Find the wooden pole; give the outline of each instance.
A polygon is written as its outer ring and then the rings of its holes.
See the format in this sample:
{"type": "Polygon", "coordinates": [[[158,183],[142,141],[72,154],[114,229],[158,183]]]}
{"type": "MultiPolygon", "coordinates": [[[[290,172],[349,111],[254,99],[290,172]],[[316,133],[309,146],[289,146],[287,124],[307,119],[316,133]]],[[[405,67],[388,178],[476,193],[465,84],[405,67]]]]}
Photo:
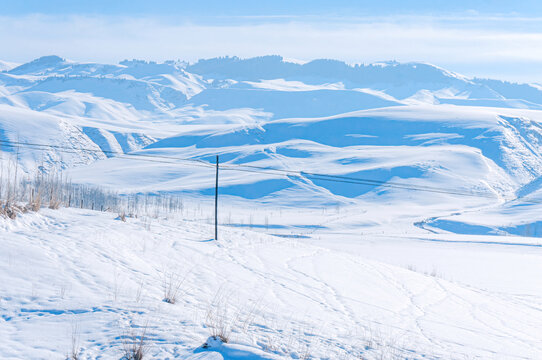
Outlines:
{"type": "Polygon", "coordinates": [[[216,172],[215,191],[215,240],[218,240],[218,190],[218,183],[219,163],[219,157],[217,154],[216,159],[216,172]]]}

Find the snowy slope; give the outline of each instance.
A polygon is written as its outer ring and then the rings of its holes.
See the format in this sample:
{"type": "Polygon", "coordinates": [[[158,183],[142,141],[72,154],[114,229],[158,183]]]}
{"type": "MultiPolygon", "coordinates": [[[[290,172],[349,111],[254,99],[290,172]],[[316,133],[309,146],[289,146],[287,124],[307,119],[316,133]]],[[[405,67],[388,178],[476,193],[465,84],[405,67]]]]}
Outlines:
{"type": "MultiPolygon", "coordinates": [[[[464,107],[539,109],[542,103],[541,90],[538,86],[468,78],[428,64],[418,63],[403,64],[394,62],[352,66],[334,60],[317,60],[302,64],[289,62],[276,55],[251,59],[225,58],[201,60],[193,64],[171,61],[159,63],[136,60],[124,61],[116,65],[74,62],[57,56],[45,56],[18,66],[7,66],[0,74],[0,103],[20,111],[27,111],[29,119],[35,117],[35,112],[49,114],[84,134],[80,148],[90,141],[100,148],[117,149],[128,151],[138,149],[152,141],[185,132],[184,124],[206,124],[211,133],[216,125],[227,124],[255,125],[271,119],[292,118],[313,118],[375,108],[425,104],[451,104],[464,107]],[[133,141],[130,147],[110,141],[115,134],[147,140],[133,141]]],[[[12,127],[14,123],[7,114],[4,118],[12,124],[7,128],[4,122],[0,123],[0,130],[11,140],[27,132],[24,123],[20,129],[12,127]]],[[[86,155],[82,155],[76,163],[87,163],[86,155]]],[[[63,163],[58,167],[64,168],[73,166],[71,162],[63,163]]]]}
{"type": "MultiPolygon", "coordinates": [[[[187,133],[157,141],[139,153],[149,155],[162,155],[174,158],[196,158],[214,162],[214,154],[220,154],[225,170],[243,165],[337,175],[380,181],[396,181],[417,186],[432,186],[466,192],[472,191],[496,198],[513,198],[518,189],[542,175],[542,159],[539,145],[542,135],[542,129],[537,121],[541,116],[536,112],[526,113],[518,110],[426,105],[411,106],[364,111],[324,118],[279,120],[221,132],[192,134],[187,133]]],[[[271,173],[249,174],[226,170],[221,178],[222,194],[236,195],[250,198],[261,198],[294,189],[310,198],[315,191],[331,200],[355,198],[373,190],[373,187],[326,182],[307,175],[297,179],[271,173]]],[[[184,189],[207,191],[215,185],[207,169],[193,168],[181,161],[176,164],[149,164],[155,176],[166,171],[168,175],[146,184],[160,190],[174,191],[184,189]]],[[[92,182],[92,173],[99,169],[108,184],[114,177],[126,188],[137,190],[145,184],[130,181],[138,176],[138,162],[127,163],[119,160],[97,163],[87,169],[80,169],[71,174],[80,181],[92,182]],[[121,180],[121,173],[131,174],[121,180]]]]}
{"type": "Polygon", "coordinates": [[[222,228],[220,242],[209,242],[210,227],[197,222],[177,220],[128,219],[127,224],[114,219],[115,214],[76,210],[44,210],[39,214],[26,214],[15,220],[0,220],[2,295],[0,303],[0,354],[3,359],[47,359],[69,352],[73,333],[82,349],[82,358],[121,358],[123,336],[146,326],[149,359],[264,359],[299,358],[309,353],[312,358],[352,359],[362,357],[368,359],[472,358],[535,359],[542,351],[539,337],[542,321],[540,298],[506,295],[464,286],[441,278],[367,260],[362,257],[311,245],[291,239],[284,239],[241,230],[222,228]],[[205,349],[199,348],[210,334],[205,325],[209,311],[223,314],[228,326],[232,326],[231,344],[205,349]],[[172,274],[183,278],[179,300],[175,305],[163,302],[162,282],[172,274]]]}
{"type": "Polygon", "coordinates": [[[39,168],[46,170],[54,169],[59,170],[91,163],[98,159],[103,159],[111,155],[102,151],[128,152],[141,148],[153,142],[153,138],[135,130],[118,128],[110,129],[102,129],[75,123],[64,117],[59,117],[46,112],[32,111],[23,108],[0,104],[0,121],[2,125],[0,132],[0,140],[9,142],[0,143],[0,147],[3,152],[2,160],[5,166],[16,159],[20,162],[22,171],[32,172],[39,168]],[[30,147],[26,146],[18,147],[17,143],[46,144],[62,147],[63,150],[47,147],[30,147]]]}
{"type": "MultiPolygon", "coordinates": [[[[224,166],[220,179],[222,195],[234,202],[240,199],[272,204],[317,207],[341,205],[364,206],[384,200],[394,203],[409,198],[422,208],[415,211],[403,208],[400,218],[412,226],[475,207],[493,206],[506,212],[507,202],[517,197],[539,198],[542,159],[540,152],[541,90],[539,86],[465,77],[429,64],[392,62],[364,65],[349,65],[335,60],[317,60],[306,63],[290,62],[276,55],[250,59],[224,58],[201,60],[193,64],[171,61],[161,63],[133,60],[115,64],[78,63],[55,56],[46,56],[0,73],[0,138],[5,141],[51,144],[64,148],[39,147],[18,149],[2,144],[4,168],[18,158],[23,171],[66,169],[74,181],[110,187],[126,192],[174,191],[206,196],[214,192],[213,169],[178,160],[195,158],[213,162],[218,153],[224,166]],[[417,187],[429,187],[482,196],[474,199],[451,194],[421,193],[402,188],[329,182],[306,173],[321,173],[417,187]],[[303,173],[294,176],[236,171],[239,165],[276,168],[303,173]],[[137,161],[112,155],[135,151],[139,154],[165,156],[168,162],[137,161]]],[[[514,223],[493,224],[485,233],[494,233],[520,225],[518,214],[514,223]]],[[[386,221],[377,215],[365,223],[382,225],[386,221]]],[[[522,220],[521,224],[537,223],[535,215],[522,220]]],[[[449,231],[451,227],[447,225],[430,231],[449,231]]]]}
{"type": "Polygon", "coordinates": [[[13,62],[9,62],[0,60],[0,72],[3,71],[7,71],[12,69],[18,66],[19,64],[13,62]]]}
{"type": "MultiPolygon", "coordinates": [[[[19,150],[24,170],[29,172],[42,165],[44,169],[75,169],[68,174],[76,181],[110,186],[125,191],[183,191],[209,196],[214,185],[209,169],[191,166],[190,162],[163,163],[141,162],[119,158],[87,165],[97,160],[145,148],[141,154],[214,161],[216,153],[227,166],[245,165],[338,175],[387,182],[401,182],[411,186],[428,186],[484,195],[477,203],[483,205],[490,201],[496,204],[537,191],[542,168],[540,149],[541,91],[538,86],[465,77],[429,64],[392,62],[354,66],[331,60],[317,60],[302,64],[271,56],[250,59],[224,58],[201,60],[193,64],[172,61],[161,63],[132,60],[115,65],[75,62],[55,56],[46,56],[3,72],[0,76],[1,137],[10,141],[56,143],[71,150],[68,154],[52,148],[19,150]],[[34,126],[39,122],[44,130],[38,132],[34,126]]],[[[277,204],[303,204],[310,207],[337,203],[348,204],[380,194],[395,201],[409,195],[408,190],[331,183],[307,176],[293,177],[237,172],[223,171],[221,178],[222,194],[277,204]]],[[[463,208],[463,198],[438,195],[416,197],[420,203],[433,204],[447,200],[449,213],[463,208]]],[[[431,213],[415,222],[437,216],[431,213]]]]}
{"type": "Polygon", "coordinates": [[[114,64],[80,63],[49,55],[21,65],[0,63],[0,169],[3,177],[16,161],[23,172],[62,170],[71,181],[110,188],[122,193],[173,192],[182,196],[186,205],[182,218],[114,220],[116,214],[69,209],[23,214],[14,221],[0,219],[0,359],[55,358],[69,351],[73,327],[77,327],[84,358],[121,358],[122,336],[147,324],[151,358],[222,359],[271,359],[284,358],[349,359],[413,358],[540,359],[542,319],[541,247],[542,155],[542,91],[540,86],[465,77],[429,64],[392,62],[354,66],[330,59],[297,64],[275,55],[251,59],[225,58],[201,60],[193,64],[171,61],[161,63],[133,60],[114,64]],[[209,337],[208,310],[216,309],[233,324],[232,343],[200,347],[209,337]],[[216,155],[220,155],[219,242],[211,242],[216,155]],[[162,284],[169,277],[184,277],[181,300],[174,305],[163,302],[162,284]],[[345,177],[354,181],[334,182],[313,173],[345,177]],[[55,145],[51,146],[14,146],[14,142],[55,145]]]}

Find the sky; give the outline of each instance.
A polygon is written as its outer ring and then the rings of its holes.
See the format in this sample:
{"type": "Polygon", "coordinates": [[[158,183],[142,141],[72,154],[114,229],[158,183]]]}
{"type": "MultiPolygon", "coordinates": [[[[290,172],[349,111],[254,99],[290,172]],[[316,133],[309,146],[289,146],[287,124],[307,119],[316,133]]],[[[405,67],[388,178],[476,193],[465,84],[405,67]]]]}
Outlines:
{"type": "Polygon", "coordinates": [[[350,1],[296,0],[224,1],[144,0],[79,0],[0,0],[0,60],[23,63],[44,55],[56,55],[77,61],[115,63],[122,60],[135,58],[158,61],[177,59],[193,62],[199,59],[226,55],[248,57],[273,54],[304,61],[319,58],[331,58],[353,63],[368,63],[391,60],[428,62],[468,76],[488,77],[523,82],[542,82],[542,2],[527,0],[518,1],[410,0],[350,1]]]}

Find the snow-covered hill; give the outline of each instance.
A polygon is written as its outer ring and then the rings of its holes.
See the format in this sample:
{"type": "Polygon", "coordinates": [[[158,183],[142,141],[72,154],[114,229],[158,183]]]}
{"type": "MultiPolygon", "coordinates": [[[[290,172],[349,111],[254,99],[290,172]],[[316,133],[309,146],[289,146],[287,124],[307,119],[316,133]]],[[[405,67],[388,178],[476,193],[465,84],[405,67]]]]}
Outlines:
{"type": "MultiPolygon", "coordinates": [[[[46,56],[25,64],[7,68],[0,75],[1,136],[4,140],[26,142],[41,138],[44,143],[58,142],[71,147],[76,154],[65,154],[48,150],[46,155],[25,153],[26,170],[32,170],[31,164],[41,158],[52,158],[65,168],[88,163],[89,159],[104,159],[107,154],[90,154],[79,149],[130,152],[177,133],[182,137],[190,129],[187,124],[201,124],[200,133],[211,134],[222,124],[241,124],[252,129],[271,119],[292,118],[317,118],[370,109],[399,107],[396,113],[399,119],[416,111],[418,117],[458,118],[461,127],[468,129],[470,118],[479,118],[480,107],[493,109],[488,112],[501,127],[489,140],[478,140],[478,146],[461,142],[462,129],[456,134],[442,131],[443,122],[433,122],[432,129],[424,134],[417,130],[406,129],[397,134],[369,120],[363,121],[365,129],[354,127],[337,139],[340,148],[353,145],[413,145],[416,141],[397,141],[384,138],[404,136],[418,139],[417,144],[463,144],[482,151],[482,155],[502,168],[513,179],[504,179],[501,188],[509,188],[510,182],[522,185],[539,175],[538,165],[534,148],[528,148],[522,158],[527,164],[517,165],[518,156],[508,154],[529,140],[521,136],[537,136],[536,129],[530,129],[537,120],[537,112],[525,113],[506,109],[499,112],[496,108],[538,109],[542,100],[540,88],[534,85],[520,85],[490,80],[470,79],[431,65],[418,63],[402,64],[394,62],[352,66],[333,60],[317,60],[304,64],[291,63],[275,55],[251,59],[225,58],[202,60],[194,64],[170,61],[160,64],[142,61],[124,61],[117,65],[72,62],[56,56],[46,56]],[[47,135],[38,134],[24,121],[14,120],[24,118],[35,124],[44,114],[48,115],[47,135]],[[366,129],[376,125],[373,136],[366,129]],[[516,120],[503,120],[501,114],[516,120]],[[512,134],[499,139],[507,131],[512,134]],[[456,106],[436,106],[449,103],[456,106]],[[358,130],[368,134],[356,134],[358,130]]],[[[303,139],[325,145],[319,142],[322,120],[305,123],[301,129],[315,128],[307,131],[303,139]]],[[[300,137],[283,135],[280,142],[297,141],[300,137]]],[[[165,140],[152,146],[157,149],[162,144],[171,144],[171,140],[165,140]]],[[[186,144],[195,139],[188,137],[178,144],[186,144]]],[[[344,127],[336,120],[328,123],[344,127]]],[[[499,174],[494,184],[502,180],[499,174]]],[[[351,117],[341,116],[348,122],[351,117]]],[[[410,123],[414,128],[420,123],[410,123]]]]}
{"type": "Polygon", "coordinates": [[[19,64],[11,62],[4,61],[0,60],[0,72],[10,70],[18,66],[19,64]]]}
{"type": "MultiPolygon", "coordinates": [[[[183,191],[202,195],[211,194],[214,183],[210,170],[177,159],[197,158],[212,162],[218,153],[225,167],[221,179],[221,194],[281,204],[313,205],[337,203],[348,204],[377,195],[399,199],[410,195],[410,189],[330,182],[308,174],[320,173],[358,178],[379,183],[398,182],[411,187],[429,187],[483,196],[477,201],[481,206],[491,200],[495,205],[519,197],[536,196],[542,168],[540,151],[542,91],[539,86],[465,77],[429,64],[389,62],[365,65],[350,65],[334,60],[315,60],[304,64],[289,62],[278,56],[243,59],[231,57],[202,60],[192,64],[176,61],[161,63],[132,60],[113,65],[75,62],[55,56],[46,56],[25,64],[5,66],[0,75],[0,136],[4,167],[17,156],[23,171],[66,169],[74,181],[110,186],[123,191],[183,191]],[[239,165],[276,168],[302,174],[296,177],[274,174],[239,172],[232,168],[239,165]],[[112,155],[135,152],[139,154],[172,157],[170,162],[140,162],[112,155]],[[57,147],[14,147],[13,143],[53,144],[57,147]]],[[[450,213],[463,207],[461,198],[439,194],[415,197],[422,203],[448,203],[450,213]]]]}
{"type": "MultiPolygon", "coordinates": [[[[386,198],[396,201],[413,196],[411,189],[374,185],[397,182],[408,187],[444,189],[448,192],[481,195],[479,199],[441,193],[415,193],[416,202],[441,208],[453,213],[475,204],[486,206],[488,202],[496,206],[519,197],[529,199],[537,197],[542,170],[540,112],[542,92],[539,86],[465,77],[429,64],[390,62],[366,65],[349,65],[335,60],[317,60],[302,64],[287,61],[278,56],[243,59],[231,57],[202,60],[192,64],[176,61],[158,63],[135,60],[122,62],[115,65],[73,62],[56,56],[46,56],[25,64],[7,67],[0,74],[0,137],[5,167],[17,156],[23,171],[65,169],[74,181],[112,187],[127,192],[185,192],[204,196],[213,193],[214,181],[211,170],[180,159],[195,158],[213,162],[217,153],[224,167],[221,177],[221,194],[278,205],[317,206],[333,204],[356,204],[386,198]],[[332,182],[309,174],[324,174],[368,180],[366,185],[332,182]],[[155,162],[113,157],[123,153],[167,157],[168,161],[155,162]],[[288,170],[287,174],[239,171],[239,166],[288,170]],[[14,147],[12,142],[53,144],[57,147],[14,147]]],[[[439,214],[421,212],[413,223],[424,224],[439,214]]],[[[522,224],[498,224],[489,228],[488,233],[522,224]]],[[[525,224],[539,221],[525,218],[525,224]]]]}
{"type": "Polygon", "coordinates": [[[3,177],[17,171],[57,173],[72,181],[113,189],[122,193],[177,193],[186,201],[182,220],[131,219],[126,223],[113,219],[114,214],[72,209],[25,214],[13,221],[0,219],[0,339],[0,358],[48,358],[69,348],[68,326],[78,322],[86,358],[119,358],[122,330],[147,323],[154,358],[227,359],[303,358],[307,351],[319,359],[388,358],[539,358],[542,296],[540,244],[536,237],[542,235],[542,90],[539,86],[465,77],[429,64],[389,62],[354,66],[330,59],[295,64],[275,55],[244,60],[234,57],[201,60],[193,64],[177,61],[158,63],[135,60],[113,64],[80,63],[48,55],[25,64],[0,63],[0,169],[3,177]],[[246,319],[234,331],[234,344],[207,349],[198,348],[209,335],[202,319],[219,291],[227,291],[230,311],[246,319]],[[187,276],[181,305],[161,302],[161,280],[171,270],[187,276]],[[215,156],[220,158],[219,219],[222,242],[211,242],[215,172],[215,156]],[[258,318],[251,318],[250,304],[254,304],[258,318]]]}
{"type": "MultiPolygon", "coordinates": [[[[217,125],[226,124],[256,125],[271,119],[294,118],[314,118],[376,108],[425,104],[451,104],[464,107],[539,109],[542,102],[541,89],[537,86],[467,78],[431,65],[418,63],[401,64],[395,62],[353,66],[330,60],[317,60],[304,64],[291,63],[275,55],[253,59],[223,58],[203,60],[193,64],[172,61],[161,64],[135,60],[122,62],[116,65],[74,62],[55,56],[46,56],[22,65],[5,64],[0,73],[1,135],[6,140],[28,142],[39,137],[23,122],[13,121],[17,116],[32,119],[47,114],[54,123],[48,128],[61,143],[70,142],[75,151],[79,153],[79,159],[73,161],[58,152],[54,156],[64,168],[87,163],[88,154],[78,151],[78,146],[69,139],[74,136],[81,138],[81,147],[133,151],[156,140],[187,131],[186,124],[204,124],[212,132],[217,125]],[[134,141],[119,140],[117,135],[134,141]]],[[[457,115],[468,121],[468,110],[459,110],[457,115]]],[[[27,163],[34,161],[40,156],[31,156],[27,163]]],[[[105,158],[99,155],[94,159],[105,158]]]]}
{"type": "MultiPolygon", "coordinates": [[[[368,260],[360,256],[316,246],[299,241],[222,227],[220,242],[208,241],[212,228],[193,221],[139,218],[124,222],[114,219],[115,214],[73,209],[44,210],[39,214],[25,214],[14,220],[0,219],[0,273],[2,277],[0,308],[0,353],[3,359],[38,359],[57,358],[80,346],[82,359],[121,359],[125,337],[145,335],[146,358],[159,359],[253,360],[299,358],[324,359],[536,359],[542,352],[539,336],[542,325],[540,298],[515,296],[467,287],[441,278],[439,274],[425,274],[368,260]],[[214,327],[223,327],[230,340],[228,345],[212,344],[207,348],[200,347],[213,332],[214,327]],[[176,304],[163,302],[164,290],[172,280],[179,289],[176,304]]],[[[535,273],[529,280],[538,281],[535,273]]]]}

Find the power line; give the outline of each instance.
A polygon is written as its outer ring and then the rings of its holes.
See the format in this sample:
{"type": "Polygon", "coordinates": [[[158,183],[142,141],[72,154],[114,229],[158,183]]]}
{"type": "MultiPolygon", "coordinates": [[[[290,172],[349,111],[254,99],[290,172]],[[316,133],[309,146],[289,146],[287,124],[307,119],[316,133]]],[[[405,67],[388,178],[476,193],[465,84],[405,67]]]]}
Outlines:
{"type": "Polygon", "coordinates": [[[105,150],[99,149],[101,150],[86,148],[78,148],[76,149],[63,146],[48,144],[33,143],[2,140],[0,138],[0,143],[15,145],[27,146],[40,147],[52,148],[62,150],[70,150],[75,152],[80,151],[95,153],[100,153],[112,155],[116,155],[120,156],[125,155],[142,157],[157,158],[161,158],[175,160],[179,160],[197,162],[208,164],[210,163],[203,161],[205,160],[190,158],[182,158],[162,155],[140,154],[142,153],[134,154],[127,154],[123,152],[105,150]]]}
{"type": "MultiPolygon", "coordinates": [[[[477,193],[423,186],[416,186],[392,182],[388,182],[371,179],[356,178],[336,175],[322,174],[308,172],[301,170],[288,170],[237,164],[222,164],[221,167],[226,170],[231,170],[272,175],[296,177],[302,179],[311,176],[317,180],[320,180],[370,186],[379,186],[391,188],[399,188],[409,190],[429,192],[473,197],[496,198],[496,196],[485,193],[477,193]]],[[[110,151],[103,151],[85,148],[75,149],[56,145],[9,141],[0,139],[0,143],[9,144],[10,147],[26,146],[42,148],[50,147],[56,149],[61,152],[76,153],[80,150],[86,152],[97,153],[120,154],[119,157],[130,160],[139,160],[160,163],[177,164],[177,162],[155,160],[152,158],[163,158],[172,160],[196,162],[200,164],[193,166],[214,167],[214,165],[199,159],[174,157],[170,156],[143,154],[128,154],[110,151]],[[150,159],[136,159],[139,157],[144,157],[150,159]]]]}
{"type": "MultiPolygon", "coordinates": [[[[392,188],[462,196],[494,199],[498,198],[496,195],[485,192],[472,192],[434,187],[407,184],[385,181],[336,175],[315,173],[302,170],[294,170],[280,169],[242,164],[221,164],[220,167],[225,170],[264,174],[278,176],[282,177],[286,176],[302,179],[328,181],[332,182],[349,184],[392,188]]],[[[34,143],[0,140],[0,144],[10,147],[28,147],[40,150],[44,150],[47,148],[53,148],[60,152],[77,154],[81,151],[92,153],[116,155],[125,159],[130,160],[147,161],[157,163],[176,164],[180,161],[189,162],[194,166],[212,168],[216,165],[200,159],[136,153],[129,154],[112,151],[83,148],[76,149],[58,145],[34,143]],[[176,161],[159,160],[159,159],[174,160],[176,161]]],[[[527,202],[539,203],[535,200],[531,201],[527,200],[522,201],[527,202]]]]}
{"type": "Polygon", "coordinates": [[[181,158],[172,157],[156,155],[142,154],[130,154],[108,151],[104,151],[85,148],[76,149],[52,145],[28,143],[14,142],[4,140],[0,140],[0,144],[6,147],[17,148],[27,146],[32,149],[39,150],[47,150],[44,148],[50,147],[60,152],[65,153],[80,154],[81,151],[98,154],[119,154],[115,157],[129,160],[146,161],[155,163],[178,164],[178,161],[182,161],[191,162],[191,166],[208,167],[213,167],[213,165],[204,161],[199,159],[181,158]],[[169,159],[173,159],[177,161],[154,160],[153,157],[169,159]]]}
{"type": "Polygon", "coordinates": [[[379,186],[391,188],[397,188],[416,191],[420,191],[445,194],[464,196],[489,198],[494,199],[499,198],[492,194],[485,193],[465,192],[457,190],[451,190],[433,187],[417,186],[392,182],[388,182],[370,179],[356,178],[335,175],[321,174],[302,171],[258,167],[249,165],[232,164],[220,165],[225,170],[231,170],[265,174],[286,176],[311,179],[334,182],[371,186],[379,186]],[[244,169],[243,167],[259,169],[263,170],[244,169]],[[275,172],[279,172],[281,174],[273,173],[275,172]]]}
{"type": "MultiPolygon", "coordinates": [[[[399,183],[393,182],[376,180],[372,179],[367,179],[357,178],[339,175],[335,175],[316,173],[309,172],[301,170],[299,171],[278,169],[266,167],[261,167],[252,165],[238,164],[228,164],[228,166],[233,166],[250,168],[264,170],[270,170],[289,173],[294,172],[299,173],[303,175],[315,176],[345,180],[352,181],[362,181],[373,184],[378,185],[382,185],[407,186],[411,189],[416,188],[426,190],[442,190],[441,188],[426,186],[419,186],[399,183]]],[[[478,193],[483,194],[487,195],[487,193],[478,193]]]]}

